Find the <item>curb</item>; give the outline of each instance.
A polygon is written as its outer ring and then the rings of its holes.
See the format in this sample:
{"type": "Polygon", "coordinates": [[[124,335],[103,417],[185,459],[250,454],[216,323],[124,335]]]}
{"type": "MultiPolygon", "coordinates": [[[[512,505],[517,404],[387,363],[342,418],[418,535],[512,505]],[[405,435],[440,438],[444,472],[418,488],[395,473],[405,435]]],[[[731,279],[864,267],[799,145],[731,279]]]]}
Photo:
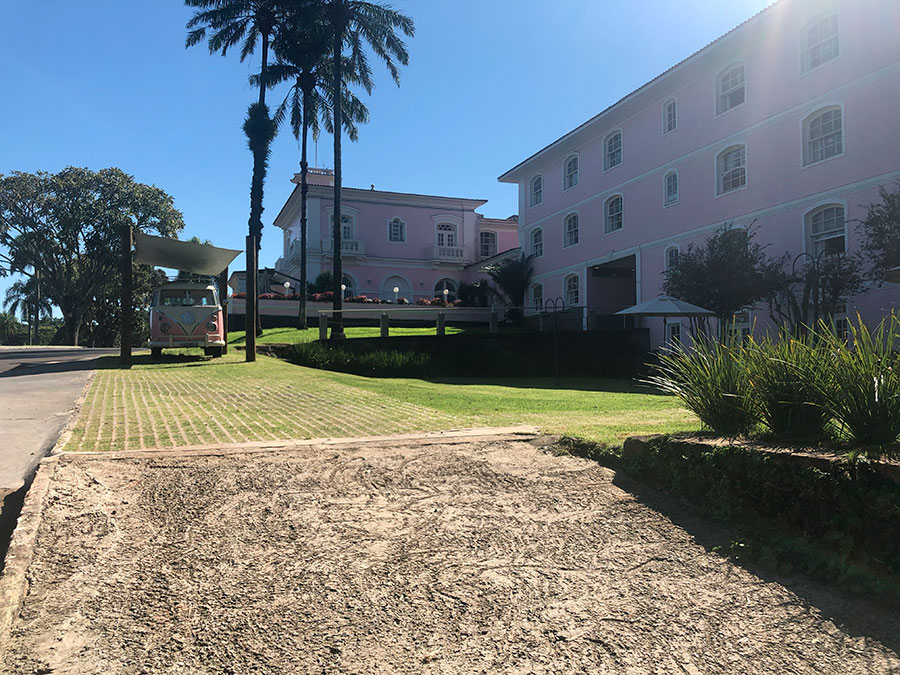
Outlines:
{"type": "Polygon", "coordinates": [[[38,529],[40,525],[44,501],[57,465],[57,456],[42,458],[30,488],[27,493],[6,556],[4,569],[0,579],[0,655],[5,651],[12,626],[23,604],[28,588],[27,573],[34,556],[38,529]]]}

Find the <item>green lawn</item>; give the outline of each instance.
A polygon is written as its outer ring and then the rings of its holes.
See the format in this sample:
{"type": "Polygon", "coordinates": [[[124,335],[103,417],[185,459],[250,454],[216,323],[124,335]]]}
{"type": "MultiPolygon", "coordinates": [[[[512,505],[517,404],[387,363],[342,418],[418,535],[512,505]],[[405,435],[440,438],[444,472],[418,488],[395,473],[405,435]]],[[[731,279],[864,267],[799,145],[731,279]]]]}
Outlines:
{"type": "MultiPolygon", "coordinates": [[[[262,336],[257,337],[257,344],[291,344],[318,340],[319,335],[318,327],[302,330],[291,328],[281,328],[265,329],[262,336]]],[[[395,336],[420,335],[435,335],[437,330],[433,327],[418,327],[414,328],[400,327],[391,327],[388,335],[395,336]]],[[[345,327],[345,334],[347,338],[370,337],[380,337],[380,328],[376,326],[355,327],[345,327]]],[[[245,345],[246,336],[245,331],[229,331],[228,338],[229,345],[245,345]]],[[[485,332],[486,328],[463,328],[447,326],[445,331],[447,335],[465,332],[485,332]]]]}
{"type": "Polygon", "coordinates": [[[361,436],[486,426],[533,424],[548,433],[573,435],[592,440],[617,444],[630,434],[690,430],[698,427],[697,419],[679,406],[674,398],[622,381],[594,380],[563,380],[560,387],[554,387],[551,379],[451,380],[436,382],[408,379],[378,379],[306,368],[261,355],[255,363],[244,363],[244,352],[235,351],[221,359],[204,359],[198,350],[185,350],[156,362],[146,355],[136,356],[132,369],[120,369],[114,356],[103,359],[65,449],[72,450],[109,450],[172,447],[203,444],[300,438],[361,436]]]}

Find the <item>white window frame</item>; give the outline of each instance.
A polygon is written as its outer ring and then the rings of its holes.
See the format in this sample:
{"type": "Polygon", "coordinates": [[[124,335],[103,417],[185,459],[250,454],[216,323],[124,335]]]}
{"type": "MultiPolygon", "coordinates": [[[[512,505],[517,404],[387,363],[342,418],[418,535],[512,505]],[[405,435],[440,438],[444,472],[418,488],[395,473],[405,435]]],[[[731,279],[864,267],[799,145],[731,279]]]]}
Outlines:
{"type": "Polygon", "coordinates": [[[802,27],[801,40],[801,73],[805,74],[840,58],[841,54],[840,37],[840,21],[837,12],[829,12],[818,16],[808,22],[802,27]],[[834,54],[825,60],[821,60],[813,66],[810,52],[814,49],[821,48],[825,41],[836,40],[834,54]],[[810,44],[810,33],[815,29],[819,29],[824,22],[835,23],[836,32],[824,40],[817,36],[819,40],[816,44],[810,44]]]}
{"type": "Polygon", "coordinates": [[[676,254],[676,260],[680,255],[680,247],[677,245],[672,245],[665,248],[664,253],[664,271],[668,271],[671,269],[672,265],[670,261],[670,253],[675,252],[676,254]]]}
{"type": "Polygon", "coordinates": [[[563,236],[563,247],[564,249],[576,246],[580,243],[580,216],[578,212],[569,212],[564,216],[562,232],[563,236]],[[574,235],[575,241],[570,243],[569,233],[570,235],[569,222],[574,216],[575,222],[574,235]]]}
{"type": "Polygon", "coordinates": [[[719,197],[733,193],[747,188],[749,177],[746,143],[741,142],[728,146],[717,153],[715,158],[716,180],[716,196],[719,197]],[[732,169],[728,173],[739,169],[743,169],[743,184],[737,187],[733,187],[727,190],[724,189],[724,174],[725,176],[724,165],[725,155],[739,148],[743,150],[743,164],[732,169]]]}
{"type": "Polygon", "coordinates": [[[497,232],[489,230],[483,230],[479,232],[479,252],[481,258],[489,258],[497,255],[499,249],[498,236],[497,232]],[[493,253],[485,254],[484,249],[485,246],[484,235],[491,235],[493,238],[493,253]]]}
{"type": "Polygon", "coordinates": [[[604,234],[610,234],[624,230],[624,198],[622,194],[613,194],[606,199],[603,204],[604,234]],[[619,225],[616,229],[611,227],[610,206],[617,198],[621,203],[621,209],[617,214],[619,225]]]}
{"type": "MultiPolygon", "coordinates": [[[[353,241],[356,239],[355,234],[356,214],[352,213],[349,213],[342,208],[341,218],[342,222],[342,241],[353,241]],[[350,236],[346,236],[346,228],[349,228],[350,236]],[[348,219],[349,223],[343,223],[344,219],[348,219]]],[[[328,219],[329,230],[328,235],[329,240],[333,238],[333,229],[334,213],[332,209],[329,214],[328,219]]]]}
{"type": "Polygon", "coordinates": [[[538,258],[543,256],[543,249],[544,245],[543,236],[543,228],[537,227],[530,232],[530,245],[531,257],[538,258]],[[540,250],[538,251],[535,240],[535,236],[540,236],[540,241],[536,243],[539,245],[540,250]]]}
{"type": "Polygon", "coordinates": [[[580,160],[578,153],[572,153],[566,157],[562,164],[563,176],[563,192],[578,186],[579,182],[580,160]],[[570,171],[569,165],[573,161],[575,162],[574,171],[570,171]]]}
{"type": "Polygon", "coordinates": [[[720,71],[715,80],[715,90],[716,94],[715,103],[716,117],[723,115],[746,104],[747,100],[747,87],[746,66],[744,62],[735,62],[720,71]],[[722,92],[722,84],[726,77],[730,76],[736,69],[741,69],[741,84],[738,86],[734,86],[726,92],[722,92]],[[723,106],[723,99],[730,96],[739,89],[743,89],[743,100],[739,103],[734,104],[727,107],[723,106]]]}
{"type": "Polygon", "coordinates": [[[675,347],[682,344],[681,336],[682,332],[682,324],[680,320],[674,319],[670,319],[666,325],[666,334],[665,336],[666,344],[671,348],[675,347]]]}
{"type": "Polygon", "coordinates": [[[842,104],[833,104],[816,109],[802,120],[802,162],[804,168],[841,157],[845,154],[844,111],[842,104]],[[814,140],[811,135],[812,123],[821,116],[836,111],[840,117],[840,127],[837,132],[833,131],[829,134],[819,136],[814,140]],[[813,160],[813,141],[821,140],[833,135],[837,135],[840,146],[840,151],[828,156],[813,160]]]}
{"type": "Polygon", "coordinates": [[[580,278],[578,274],[573,273],[566,275],[563,279],[563,297],[565,300],[565,305],[568,307],[576,307],[581,305],[580,278]],[[575,302],[571,302],[570,292],[575,292],[575,302]],[[570,281],[574,281],[574,289],[570,289],[570,281]]]}
{"type": "Polygon", "coordinates": [[[406,223],[400,217],[394,217],[388,221],[388,243],[406,243],[406,223]],[[393,227],[395,224],[399,224],[400,228],[400,239],[394,239],[393,236],[394,231],[393,227]]]}
{"type": "Polygon", "coordinates": [[[353,297],[353,292],[359,289],[358,283],[353,275],[347,272],[342,272],[342,283],[345,287],[343,294],[343,298],[353,297]],[[348,280],[351,283],[347,283],[348,280]]]}
{"type": "Polygon", "coordinates": [[[821,254],[824,249],[817,251],[817,242],[825,242],[839,237],[843,239],[843,251],[834,253],[846,253],[848,245],[848,226],[847,205],[845,201],[839,200],[832,200],[820,203],[804,212],[802,217],[803,229],[804,252],[814,257],[821,254]],[[841,234],[837,236],[838,228],[831,229],[814,237],[813,230],[813,219],[817,214],[831,208],[840,208],[842,212],[842,223],[841,234]]]}
{"type": "Polygon", "coordinates": [[[678,127],[677,120],[678,115],[677,108],[677,100],[673,96],[665,101],[662,108],[662,134],[664,135],[676,131],[678,127]],[[670,105],[674,106],[674,125],[670,129],[668,125],[669,119],[669,107],[670,105]]]}
{"type": "Polygon", "coordinates": [[[443,220],[435,224],[435,244],[440,247],[459,247],[458,228],[458,224],[443,220]],[[445,226],[453,229],[442,229],[445,226]],[[449,240],[452,234],[452,244],[449,240]],[[446,236],[447,241],[443,240],[446,236]]]}
{"type": "Polygon", "coordinates": [[[529,207],[535,207],[543,203],[543,178],[542,174],[535,175],[537,176],[532,177],[528,184],[529,186],[529,207]],[[538,181],[540,184],[539,190],[535,191],[535,185],[538,181]]]}
{"type": "Polygon", "coordinates": [[[664,208],[678,204],[680,199],[680,191],[679,178],[677,169],[670,169],[664,175],[663,186],[664,208]],[[675,190],[674,199],[670,201],[669,196],[668,184],[670,176],[674,176],[675,180],[675,190]]]}
{"type": "Polygon", "coordinates": [[[603,160],[604,172],[615,168],[622,165],[624,158],[624,148],[623,135],[621,129],[617,129],[608,133],[605,137],[603,143],[603,160]],[[617,135],[619,140],[618,155],[618,161],[614,164],[610,162],[609,151],[609,144],[617,135]]]}
{"type": "Polygon", "coordinates": [[[447,296],[448,301],[456,300],[459,287],[459,282],[452,278],[448,277],[440,277],[435,283],[433,289],[433,297],[438,297],[443,298],[443,291],[446,287],[449,292],[447,296]]]}
{"type": "Polygon", "coordinates": [[[539,312],[543,311],[543,283],[536,283],[531,286],[530,300],[532,307],[535,311],[539,312]]]}

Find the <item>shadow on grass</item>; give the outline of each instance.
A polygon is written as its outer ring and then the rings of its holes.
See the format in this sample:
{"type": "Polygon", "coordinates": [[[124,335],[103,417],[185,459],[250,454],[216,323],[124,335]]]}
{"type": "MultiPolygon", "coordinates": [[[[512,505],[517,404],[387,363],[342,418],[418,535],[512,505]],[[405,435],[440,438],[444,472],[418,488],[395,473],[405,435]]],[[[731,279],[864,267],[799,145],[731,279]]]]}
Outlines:
{"type": "Polygon", "coordinates": [[[661,391],[653,387],[641,384],[633,380],[623,379],[579,378],[561,378],[558,386],[553,377],[524,377],[518,378],[504,377],[486,378],[442,377],[422,378],[428,382],[439,384],[496,386],[512,388],[556,390],[637,394],[670,397],[669,393],[661,391]]]}

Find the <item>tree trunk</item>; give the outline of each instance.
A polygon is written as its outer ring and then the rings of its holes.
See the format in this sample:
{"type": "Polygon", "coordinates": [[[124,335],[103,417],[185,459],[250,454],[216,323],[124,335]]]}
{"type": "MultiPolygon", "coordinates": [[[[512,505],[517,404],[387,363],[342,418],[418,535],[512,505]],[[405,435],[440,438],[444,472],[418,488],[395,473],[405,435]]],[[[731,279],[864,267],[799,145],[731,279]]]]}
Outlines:
{"type": "Polygon", "coordinates": [[[307,160],[309,119],[309,99],[313,92],[303,88],[303,111],[301,149],[301,211],[300,234],[301,257],[299,316],[298,327],[302,330],[307,329],[307,308],[306,304],[307,290],[307,238],[308,216],[308,164],[307,160]]]}
{"type": "Polygon", "coordinates": [[[334,136],[334,206],[333,239],[333,308],[331,340],[339,341],[345,339],[342,314],[343,294],[341,287],[342,279],[342,245],[341,199],[342,179],[341,155],[342,115],[341,103],[342,93],[342,49],[343,27],[341,0],[331,0],[334,9],[333,62],[333,88],[334,93],[333,114],[334,136]]]}

